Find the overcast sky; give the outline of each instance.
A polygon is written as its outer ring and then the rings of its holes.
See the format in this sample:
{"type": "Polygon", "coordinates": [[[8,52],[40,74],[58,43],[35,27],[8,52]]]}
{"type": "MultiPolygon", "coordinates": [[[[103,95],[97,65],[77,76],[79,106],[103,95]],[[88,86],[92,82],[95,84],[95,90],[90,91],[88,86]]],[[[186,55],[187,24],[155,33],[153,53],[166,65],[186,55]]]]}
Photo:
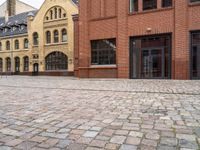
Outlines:
{"type": "MultiPolygon", "coordinates": [[[[44,1],[45,0],[19,0],[30,5],[36,8],[40,8],[40,7],[44,1]]],[[[0,0],[0,5],[4,2],[7,0],[0,0]]]]}

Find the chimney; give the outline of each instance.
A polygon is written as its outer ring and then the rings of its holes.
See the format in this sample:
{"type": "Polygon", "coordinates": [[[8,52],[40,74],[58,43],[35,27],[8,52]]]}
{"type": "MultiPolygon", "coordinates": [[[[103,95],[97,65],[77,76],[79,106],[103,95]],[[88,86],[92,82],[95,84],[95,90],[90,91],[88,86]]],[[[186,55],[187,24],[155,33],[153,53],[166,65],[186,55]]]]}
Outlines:
{"type": "Polygon", "coordinates": [[[7,6],[8,16],[12,16],[16,14],[16,0],[7,0],[7,6]]]}
{"type": "Polygon", "coordinates": [[[5,10],[5,22],[8,22],[9,19],[8,10],[5,10]]]}

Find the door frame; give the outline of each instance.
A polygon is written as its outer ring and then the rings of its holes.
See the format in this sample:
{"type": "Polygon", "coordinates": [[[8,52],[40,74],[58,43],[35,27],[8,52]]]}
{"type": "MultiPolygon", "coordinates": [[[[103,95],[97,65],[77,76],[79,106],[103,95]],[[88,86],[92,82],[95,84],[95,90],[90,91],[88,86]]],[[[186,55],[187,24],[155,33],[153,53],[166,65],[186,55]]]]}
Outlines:
{"type": "MultiPolygon", "coordinates": [[[[164,33],[162,34],[156,34],[140,36],[133,36],[129,37],[129,78],[132,79],[171,79],[172,77],[172,68],[173,70],[172,65],[172,33],[164,33]],[[133,77],[133,52],[134,54],[133,49],[133,42],[135,39],[139,39],[146,38],[148,37],[169,37],[170,43],[169,47],[167,48],[169,48],[168,59],[169,59],[168,64],[169,68],[168,66],[168,75],[169,73],[168,77],[160,78],[147,78],[133,77]]],[[[150,49],[154,48],[159,49],[164,49],[164,47],[150,47],[150,49]]],[[[149,47],[145,48],[145,49],[149,49],[147,48],[149,47]]],[[[165,54],[164,52],[164,56],[165,58],[165,54]]],[[[141,48],[140,51],[142,50],[141,48]]],[[[163,69],[165,70],[164,67],[163,69]]],[[[137,64],[136,65],[137,67],[137,64]]]]}

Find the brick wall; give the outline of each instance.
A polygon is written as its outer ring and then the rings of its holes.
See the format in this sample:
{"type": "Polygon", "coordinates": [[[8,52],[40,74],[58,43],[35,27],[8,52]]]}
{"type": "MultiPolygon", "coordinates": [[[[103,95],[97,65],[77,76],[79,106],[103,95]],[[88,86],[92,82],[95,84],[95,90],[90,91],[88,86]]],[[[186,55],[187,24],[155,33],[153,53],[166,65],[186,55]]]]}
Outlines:
{"type": "Polygon", "coordinates": [[[187,2],[189,1],[177,0],[173,0],[173,6],[168,8],[161,8],[161,0],[157,0],[158,7],[156,10],[142,11],[142,2],[143,1],[139,0],[139,12],[133,14],[129,14],[129,0],[81,0],[80,5],[80,9],[78,26],[79,30],[79,41],[78,46],[79,54],[78,58],[79,66],[77,69],[79,73],[78,77],[108,77],[129,78],[130,69],[129,60],[129,41],[130,37],[137,36],[141,36],[159,34],[171,33],[172,37],[172,58],[171,75],[173,79],[190,79],[190,44],[189,46],[190,40],[189,32],[193,30],[200,30],[200,5],[198,4],[192,5],[187,2]],[[96,68],[90,66],[91,58],[91,53],[90,40],[103,39],[107,38],[116,38],[117,42],[117,61],[116,68],[96,68]],[[149,31],[146,29],[152,29],[149,31]]]}

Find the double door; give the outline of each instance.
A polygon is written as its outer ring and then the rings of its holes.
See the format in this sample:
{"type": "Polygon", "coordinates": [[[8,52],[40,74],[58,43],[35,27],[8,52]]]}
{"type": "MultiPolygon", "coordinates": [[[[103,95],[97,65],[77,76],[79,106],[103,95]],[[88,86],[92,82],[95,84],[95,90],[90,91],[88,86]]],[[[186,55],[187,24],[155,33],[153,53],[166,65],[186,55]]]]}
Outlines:
{"type": "Polygon", "coordinates": [[[142,48],[140,57],[141,56],[140,60],[141,60],[140,68],[140,72],[141,78],[164,78],[165,59],[164,50],[165,49],[159,48],[152,48],[150,49],[143,49],[142,48]]]}

